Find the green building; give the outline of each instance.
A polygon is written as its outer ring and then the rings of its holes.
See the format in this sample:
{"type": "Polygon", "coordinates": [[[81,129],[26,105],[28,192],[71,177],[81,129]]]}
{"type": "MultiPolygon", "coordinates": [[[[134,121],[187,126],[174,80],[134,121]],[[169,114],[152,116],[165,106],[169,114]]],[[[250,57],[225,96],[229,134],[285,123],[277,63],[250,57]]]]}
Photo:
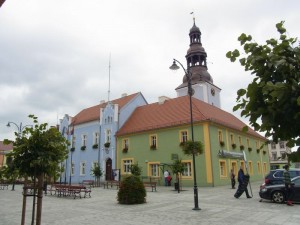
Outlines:
{"type": "Polygon", "coordinates": [[[142,175],[146,177],[153,177],[163,182],[163,170],[170,170],[175,159],[180,159],[184,165],[184,171],[181,177],[183,186],[193,186],[194,168],[192,156],[184,155],[181,147],[182,143],[192,139],[191,132],[190,97],[188,93],[189,84],[191,85],[193,97],[191,98],[195,141],[201,141],[204,145],[204,152],[195,158],[196,177],[198,186],[211,186],[228,185],[230,181],[230,172],[232,168],[237,175],[239,167],[247,168],[252,180],[262,180],[269,169],[268,147],[264,144],[267,140],[262,136],[249,128],[247,132],[243,132],[244,123],[231,114],[221,109],[220,93],[221,89],[214,84],[212,78],[207,69],[207,54],[202,45],[200,29],[196,26],[195,21],[189,33],[190,43],[186,56],[187,67],[182,83],[175,89],[178,97],[173,99],[165,97],[160,97],[158,102],[138,107],[116,134],[117,143],[116,156],[117,168],[119,168],[122,176],[130,173],[130,165],[137,163],[142,167],[142,175]],[[244,151],[248,162],[244,163],[244,151]]]}

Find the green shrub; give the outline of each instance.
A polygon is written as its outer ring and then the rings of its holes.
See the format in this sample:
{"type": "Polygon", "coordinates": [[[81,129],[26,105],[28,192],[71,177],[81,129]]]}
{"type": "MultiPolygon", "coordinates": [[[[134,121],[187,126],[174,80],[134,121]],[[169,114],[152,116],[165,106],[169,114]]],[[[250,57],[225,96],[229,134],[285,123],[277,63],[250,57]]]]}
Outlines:
{"type": "Polygon", "coordinates": [[[127,177],[122,181],[118,192],[117,199],[120,204],[141,204],[146,202],[146,191],[144,186],[143,183],[139,177],[135,176],[130,176],[128,177],[127,177]]]}

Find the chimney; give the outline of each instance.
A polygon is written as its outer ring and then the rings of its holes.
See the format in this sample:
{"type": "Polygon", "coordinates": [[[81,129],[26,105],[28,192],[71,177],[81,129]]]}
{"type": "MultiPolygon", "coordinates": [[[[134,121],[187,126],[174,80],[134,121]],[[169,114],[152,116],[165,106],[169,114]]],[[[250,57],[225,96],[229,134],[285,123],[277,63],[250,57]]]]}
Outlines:
{"type": "Polygon", "coordinates": [[[126,97],[127,95],[127,93],[124,93],[120,96],[122,97],[126,97]]]}
{"type": "Polygon", "coordinates": [[[171,99],[169,97],[165,96],[160,96],[158,99],[158,103],[160,104],[164,104],[165,101],[171,99]]]}

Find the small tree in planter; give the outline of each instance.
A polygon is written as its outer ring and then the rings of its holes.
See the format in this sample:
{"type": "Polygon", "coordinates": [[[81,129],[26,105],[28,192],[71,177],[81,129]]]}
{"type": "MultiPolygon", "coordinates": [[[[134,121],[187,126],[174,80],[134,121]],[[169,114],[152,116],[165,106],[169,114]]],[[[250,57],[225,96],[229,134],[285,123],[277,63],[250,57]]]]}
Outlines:
{"type": "Polygon", "coordinates": [[[91,169],[91,173],[95,178],[95,180],[96,186],[100,186],[100,179],[103,174],[103,172],[100,166],[101,165],[97,165],[95,166],[91,169]]]}
{"type": "Polygon", "coordinates": [[[176,175],[176,181],[178,184],[178,192],[180,189],[180,177],[182,176],[180,176],[184,171],[184,165],[180,159],[178,159],[174,160],[174,163],[170,166],[172,171],[172,173],[176,175]]]}

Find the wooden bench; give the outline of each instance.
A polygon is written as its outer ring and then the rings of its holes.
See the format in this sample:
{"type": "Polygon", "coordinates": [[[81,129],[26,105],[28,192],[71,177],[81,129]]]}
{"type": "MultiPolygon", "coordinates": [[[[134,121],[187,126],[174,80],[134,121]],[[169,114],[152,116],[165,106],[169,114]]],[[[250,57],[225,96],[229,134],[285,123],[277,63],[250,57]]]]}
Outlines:
{"type": "Polygon", "coordinates": [[[104,184],[104,189],[107,188],[108,190],[109,186],[112,188],[114,186],[118,187],[116,188],[119,189],[120,183],[120,181],[111,180],[109,181],[105,181],[104,184]]]}
{"type": "Polygon", "coordinates": [[[52,196],[53,193],[59,197],[63,196],[64,197],[69,196],[74,197],[74,200],[77,197],[82,198],[82,195],[80,194],[84,194],[83,198],[90,197],[91,197],[91,189],[92,188],[81,185],[65,185],[53,184],[55,185],[51,185],[51,186],[48,190],[52,196]]]}
{"type": "Polygon", "coordinates": [[[7,191],[8,189],[9,184],[5,183],[0,183],[0,190],[4,190],[6,187],[7,191]]]}
{"type": "Polygon", "coordinates": [[[94,180],[83,180],[81,184],[84,185],[89,185],[90,187],[94,187],[94,180]]]}
{"type": "Polygon", "coordinates": [[[145,188],[146,187],[151,187],[152,189],[152,193],[155,189],[155,193],[157,190],[156,189],[156,184],[158,183],[154,182],[143,182],[145,188]]]}

